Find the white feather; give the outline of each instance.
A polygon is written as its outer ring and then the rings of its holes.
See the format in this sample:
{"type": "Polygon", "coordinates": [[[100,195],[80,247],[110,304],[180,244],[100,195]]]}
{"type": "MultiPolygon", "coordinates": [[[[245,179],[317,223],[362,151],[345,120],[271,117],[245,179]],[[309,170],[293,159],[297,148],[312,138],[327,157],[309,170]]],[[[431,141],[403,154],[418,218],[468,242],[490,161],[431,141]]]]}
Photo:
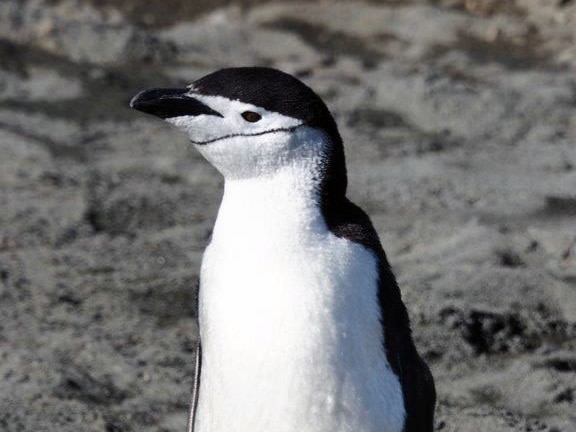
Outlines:
{"type": "Polygon", "coordinates": [[[236,112],[247,108],[239,102],[213,97],[202,101],[220,112],[226,111],[225,117],[200,116],[191,120],[182,116],[171,121],[188,132],[192,140],[223,137],[210,144],[196,147],[225,177],[225,190],[210,244],[205,253],[202,265],[199,313],[203,357],[195,432],[402,432],[405,412],[400,384],[385,357],[380,312],[377,297],[377,262],[373,253],[360,245],[335,236],[329,230],[320,211],[318,192],[321,166],[329,144],[325,135],[319,130],[300,125],[296,119],[261,111],[268,123],[259,126],[264,133],[257,136],[227,135],[238,128],[236,112]]]}

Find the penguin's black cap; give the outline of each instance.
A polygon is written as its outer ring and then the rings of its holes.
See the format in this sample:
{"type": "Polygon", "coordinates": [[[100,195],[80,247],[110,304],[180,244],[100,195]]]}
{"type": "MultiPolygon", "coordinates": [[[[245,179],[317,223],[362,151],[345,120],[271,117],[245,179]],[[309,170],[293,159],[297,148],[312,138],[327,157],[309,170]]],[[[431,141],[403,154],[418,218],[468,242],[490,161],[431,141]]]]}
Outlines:
{"type": "Polygon", "coordinates": [[[191,86],[191,96],[195,93],[213,96],[220,96],[250,104],[291,117],[302,120],[306,125],[324,130],[334,140],[340,140],[335,122],[327,107],[322,100],[312,89],[296,78],[284,72],[272,68],[260,67],[239,67],[221,69],[194,82],[191,86]]]}

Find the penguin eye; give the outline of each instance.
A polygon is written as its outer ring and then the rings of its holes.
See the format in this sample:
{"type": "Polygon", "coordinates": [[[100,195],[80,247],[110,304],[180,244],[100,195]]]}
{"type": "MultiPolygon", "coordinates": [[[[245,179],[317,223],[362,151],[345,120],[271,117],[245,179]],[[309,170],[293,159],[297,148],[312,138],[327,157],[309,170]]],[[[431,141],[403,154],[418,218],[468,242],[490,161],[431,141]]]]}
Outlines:
{"type": "Polygon", "coordinates": [[[253,123],[258,121],[262,118],[261,115],[255,112],[250,111],[246,111],[241,114],[244,119],[249,122],[253,123]]]}

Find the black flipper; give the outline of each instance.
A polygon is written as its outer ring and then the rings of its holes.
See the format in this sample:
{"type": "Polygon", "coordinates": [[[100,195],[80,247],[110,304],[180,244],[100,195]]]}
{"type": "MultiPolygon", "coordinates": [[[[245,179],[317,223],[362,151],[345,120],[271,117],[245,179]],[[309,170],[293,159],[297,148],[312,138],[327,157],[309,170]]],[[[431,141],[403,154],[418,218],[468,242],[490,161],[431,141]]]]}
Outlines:
{"type": "Polygon", "coordinates": [[[202,361],[202,351],[200,339],[198,339],[196,346],[196,356],[194,373],[192,389],[190,409],[189,410],[187,426],[187,432],[193,432],[195,423],[196,411],[197,410],[199,393],[200,385],[201,365],[202,361]]]}
{"type": "MultiPolygon", "coordinates": [[[[196,348],[194,373],[192,386],[191,399],[188,415],[187,427],[186,432],[194,432],[195,422],[199,396],[202,359],[202,351],[200,334],[198,334],[198,338],[195,347],[196,348]]],[[[199,279],[196,284],[196,288],[193,301],[194,303],[194,308],[197,314],[199,310],[200,282],[199,279]]]]}

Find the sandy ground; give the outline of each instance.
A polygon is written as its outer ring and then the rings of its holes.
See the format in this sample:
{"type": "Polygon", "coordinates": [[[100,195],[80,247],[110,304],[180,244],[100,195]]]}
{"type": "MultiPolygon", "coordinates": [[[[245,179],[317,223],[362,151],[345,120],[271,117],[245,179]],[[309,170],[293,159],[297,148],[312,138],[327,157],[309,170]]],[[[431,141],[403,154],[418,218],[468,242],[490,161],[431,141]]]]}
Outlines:
{"type": "Polygon", "coordinates": [[[576,431],[576,2],[536,0],[497,1],[243,2],[137,1],[1,0],[0,11],[0,431],[183,432],[193,367],[196,327],[193,297],[200,259],[217,210],[223,181],[194,151],[183,136],[166,125],[127,109],[128,100],[140,88],[186,84],[212,70],[231,65],[270,65],[299,75],[323,96],[335,114],[345,141],[350,175],[350,196],[370,213],[399,278],[420,350],[433,368],[438,390],[437,430],[449,432],[576,431]]]}

